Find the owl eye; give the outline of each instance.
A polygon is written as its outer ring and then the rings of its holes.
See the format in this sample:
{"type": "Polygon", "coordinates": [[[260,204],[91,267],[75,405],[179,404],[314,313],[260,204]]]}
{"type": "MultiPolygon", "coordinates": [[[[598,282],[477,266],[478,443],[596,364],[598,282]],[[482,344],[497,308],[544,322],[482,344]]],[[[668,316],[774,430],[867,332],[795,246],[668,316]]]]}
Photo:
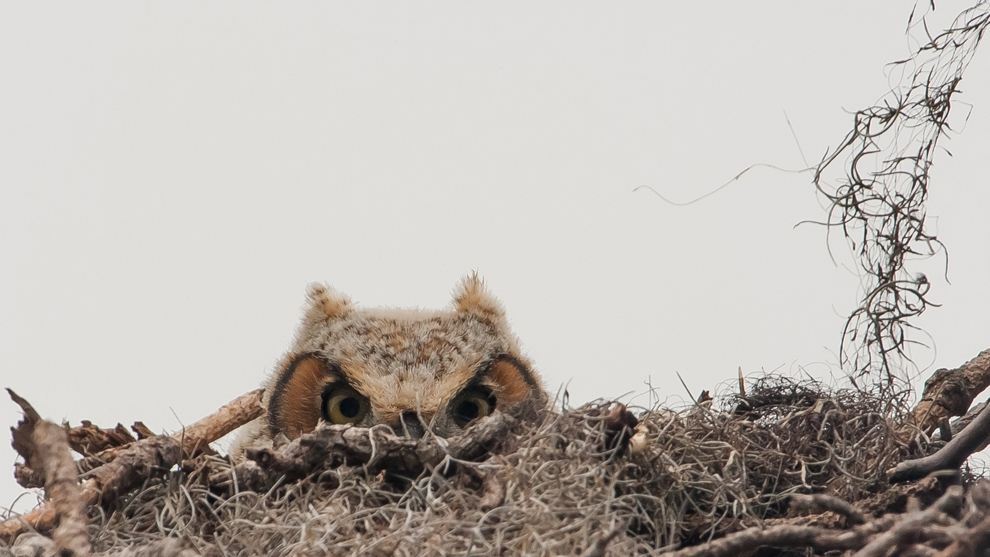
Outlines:
{"type": "Polygon", "coordinates": [[[450,413],[453,420],[459,427],[464,427],[479,418],[490,415],[494,411],[496,403],[496,399],[489,389],[481,388],[470,388],[456,397],[450,406],[450,413]]]}
{"type": "Polygon", "coordinates": [[[360,421],[368,414],[369,406],[367,398],[348,386],[332,387],[323,394],[323,412],[324,419],[333,424],[352,424],[360,421]]]}

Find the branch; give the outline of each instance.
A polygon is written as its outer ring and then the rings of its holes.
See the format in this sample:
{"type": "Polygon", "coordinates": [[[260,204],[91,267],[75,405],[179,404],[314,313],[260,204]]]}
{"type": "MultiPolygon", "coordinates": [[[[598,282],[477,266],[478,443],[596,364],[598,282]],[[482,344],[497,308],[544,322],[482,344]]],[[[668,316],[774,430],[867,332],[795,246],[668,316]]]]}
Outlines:
{"type": "MultiPolygon", "coordinates": [[[[209,416],[200,420],[171,436],[180,441],[185,456],[192,456],[208,449],[209,444],[245,424],[261,416],[265,412],[261,402],[264,389],[256,389],[238,397],[220,408],[209,416]]],[[[111,446],[81,459],[76,462],[79,473],[84,475],[116,459],[121,452],[131,445],[111,446]]],[[[18,465],[15,469],[15,478],[22,487],[37,487],[38,475],[29,468],[18,465]]],[[[132,427],[142,440],[156,436],[141,422],[135,422],[132,427]]]]}
{"type": "Polygon", "coordinates": [[[974,398],[990,385],[990,349],[986,349],[974,358],[958,368],[952,370],[942,369],[936,370],[926,382],[921,400],[916,406],[912,413],[913,424],[924,433],[929,434],[935,430],[942,419],[965,414],[970,407],[974,398]]]}
{"type": "MultiPolygon", "coordinates": [[[[458,460],[476,460],[486,455],[502,441],[515,422],[510,416],[497,412],[470,427],[464,434],[446,439],[439,439],[433,436],[417,439],[396,435],[385,428],[360,428],[347,425],[321,425],[311,433],[304,434],[278,449],[247,449],[246,454],[247,460],[237,465],[232,471],[234,477],[256,491],[265,491],[281,479],[293,481],[345,464],[353,466],[365,466],[372,472],[383,470],[399,475],[415,475],[424,469],[438,465],[449,457],[458,460]]],[[[229,481],[224,477],[211,478],[211,483],[225,485],[229,481]]]]}
{"type": "MultiPolygon", "coordinates": [[[[110,461],[90,471],[80,487],[80,496],[84,507],[100,502],[108,503],[138,484],[165,471],[181,461],[183,455],[190,455],[238,427],[260,416],[264,412],[260,403],[262,390],[258,389],[241,396],[173,436],[158,436],[146,438],[125,446],[108,449],[110,461]]],[[[0,522],[0,539],[12,539],[28,529],[51,530],[58,520],[57,505],[47,503],[27,514],[0,522]]],[[[25,435],[13,429],[13,447],[33,468],[35,449],[25,435]]],[[[40,416],[26,401],[8,389],[12,397],[22,408],[28,421],[40,421],[40,416]]]]}
{"type": "Polygon", "coordinates": [[[764,547],[811,547],[821,552],[837,550],[851,550],[861,548],[870,537],[889,528],[897,517],[887,516],[849,530],[842,531],[812,526],[782,525],[766,528],[758,526],[730,534],[722,538],[703,544],[663,554],[666,557],[734,557],[764,547]]]}
{"type": "Polygon", "coordinates": [[[936,557],[965,557],[980,554],[979,550],[986,547],[990,542],[990,517],[986,517],[971,528],[966,531],[966,535],[957,536],[954,542],[939,553],[936,557]]]}
{"type": "Polygon", "coordinates": [[[114,429],[104,429],[97,426],[88,420],[83,420],[79,426],[66,427],[70,446],[72,450],[84,456],[92,455],[108,448],[122,446],[136,441],[135,437],[122,425],[118,423],[114,429]]]}
{"type": "Polygon", "coordinates": [[[197,421],[171,437],[180,440],[182,451],[188,455],[192,455],[218,439],[264,414],[265,410],[262,404],[262,397],[264,390],[259,388],[240,396],[226,404],[210,415],[197,421]]]}
{"type": "Polygon", "coordinates": [[[990,404],[990,400],[972,406],[964,415],[953,420],[949,424],[949,436],[943,434],[941,425],[934,438],[945,442],[949,441],[965,428],[990,404]]]}
{"type": "Polygon", "coordinates": [[[959,468],[969,456],[990,444],[990,406],[986,406],[971,423],[943,447],[935,453],[921,458],[903,461],[887,473],[891,482],[898,482],[907,481],[923,477],[936,470],[951,469],[959,468]]]}
{"type": "Polygon", "coordinates": [[[791,507],[816,509],[822,511],[830,511],[845,517],[848,524],[862,524],[866,521],[864,515],[851,504],[839,498],[825,494],[813,494],[809,495],[801,494],[795,494],[791,496],[791,507]]]}
{"type": "Polygon", "coordinates": [[[75,464],[72,458],[66,429],[41,419],[39,415],[27,401],[8,388],[9,395],[22,409],[25,416],[13,430],[14,437],[30,457],[29,464],[43,474],[45,490],[59,523],[53,534],[58,554],[66,557],[90,555],[91,549],[87,528],[86,504],[79,486],[75,464]]]}
{"type": "Polygon", "coordinates": [[[963,499],[963,488],[959,486],[950,486],[942,496],[932,505],[923,511],[909,513],[893,527],[878,536],[858,552],[854,557],[882,557],[888,555],[889,550],[899,545],[905,540],[913,536],[922,528],[938,521],[939,517],[953,508],[961,506],[963,499]]]}

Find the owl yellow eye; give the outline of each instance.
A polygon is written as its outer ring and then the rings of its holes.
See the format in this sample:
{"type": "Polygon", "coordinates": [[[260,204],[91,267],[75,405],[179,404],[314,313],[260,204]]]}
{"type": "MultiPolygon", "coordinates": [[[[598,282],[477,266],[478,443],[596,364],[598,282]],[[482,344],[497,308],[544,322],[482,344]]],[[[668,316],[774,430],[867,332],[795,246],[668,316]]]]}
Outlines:
{"type": "Polygon", "coordinates": [[[496,401],[494,396],[489,390],[481,388],[473,388],[464,392],[452,401],[450,408],[451,417],[458,426],[464,427],[479,418],[490,415],[494,410],[496,401]]]}
{"type": "Polygon", "coordinates": [[[344,386],[330,388],[324,395],[323,410],[324,419],[333,424],[351,424],[359,422],[367,415],[369,408],[368,399],[351,388],[344,386]]]}

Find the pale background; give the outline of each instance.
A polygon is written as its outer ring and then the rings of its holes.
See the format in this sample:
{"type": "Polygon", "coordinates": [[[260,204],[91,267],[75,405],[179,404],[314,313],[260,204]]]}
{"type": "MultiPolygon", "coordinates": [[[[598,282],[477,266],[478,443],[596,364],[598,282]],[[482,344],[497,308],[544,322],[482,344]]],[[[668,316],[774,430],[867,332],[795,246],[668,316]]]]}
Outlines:
{"type": "MultiPolygon", "coordinates": [[[[847,112],[874,102],[889,86],[883,63],[906,56],[912,44],[903,32],[912,1],[591,3],[568,2],[294,3],[223,2],[1,3],[0,22],[0,378],[52,418],[109,425],[141,419],[155,430],[174,430],[257,385],[290,341],[308,281],[327,281],[365,305],[442,306],[459,277],[477,268],[506,306],[517,333],[553,391],[567,382],[572,403],[610,396],[648,405],[647,382],[672,401],[685,396],[675,372],[696,392],[734,378],[737,367],[840,376],[834,357],[843,316],[856,301],[857,277],[827,256],[824,229],[795,223],[824,216],[807,175],[756,169],[719,194],[688,207],[673,207],[635,186],[650,185],[668,197],[686,201],[711,190],[754,162],[799,169],[805,165],[784,113],[811,163],[842,138],[853,119],[847,112]]],[[[989,345],[990,269],[986,149],[990,142],[990,59],[984,51],[967,73],[962,99],[974,105],[968,126],[938,161],[929,213],[950,249],[950,287],[930,264],[937,308],[922,321],[938,343],[921,365],[955,366],[989,345]]],[[[0,505],[21,493],[8,472],[15,456],[5,440],[0,447],[0,505]]],[[[939,29],[968,2],[941,2],[933,23],[939,29]]],[[[12,403],[0,402],[0,423],[13,426],[19,415],[12,403]]]]}

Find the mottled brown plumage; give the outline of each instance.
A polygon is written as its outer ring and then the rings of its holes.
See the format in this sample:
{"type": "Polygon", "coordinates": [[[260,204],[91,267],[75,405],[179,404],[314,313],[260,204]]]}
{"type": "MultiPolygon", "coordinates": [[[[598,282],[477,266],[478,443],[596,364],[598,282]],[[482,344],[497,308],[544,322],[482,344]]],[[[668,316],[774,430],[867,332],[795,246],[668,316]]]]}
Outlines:
{"type": "Polygon", "coordinates": [[[417,437],[431,432],[442,437],[456,434],[476,419],[497,409],[519,416],[535,414],[546,406],[546,397],[539,378],[521,352],[500,304],[486,291],[481,280],[474,273],[463,280],[455,293],[452,310],[357,309],[347,298],[321,285],[310,286],[307,308],[292,347],[267,381],[264,401],[268,414],[245,427],[230,452],[237,459],[246,447],[268,445],[280,434],[292,439],[315,428],[319,422],[346,423],[367,427],[384,423],[398,432],[417,437]]]}

